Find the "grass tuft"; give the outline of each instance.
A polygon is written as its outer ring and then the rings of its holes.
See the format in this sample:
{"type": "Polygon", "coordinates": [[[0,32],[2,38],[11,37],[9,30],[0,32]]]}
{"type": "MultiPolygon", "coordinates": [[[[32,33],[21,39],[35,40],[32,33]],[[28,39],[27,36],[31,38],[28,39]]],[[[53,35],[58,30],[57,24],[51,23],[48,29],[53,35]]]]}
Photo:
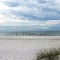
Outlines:
{"type": "Polygon", "coordinates": [[[48,49],[40,50],[40,51],[37,55],[37,59],[35,60],[59,60],[60,52],[60,48],[50,48],[48,49]]]}

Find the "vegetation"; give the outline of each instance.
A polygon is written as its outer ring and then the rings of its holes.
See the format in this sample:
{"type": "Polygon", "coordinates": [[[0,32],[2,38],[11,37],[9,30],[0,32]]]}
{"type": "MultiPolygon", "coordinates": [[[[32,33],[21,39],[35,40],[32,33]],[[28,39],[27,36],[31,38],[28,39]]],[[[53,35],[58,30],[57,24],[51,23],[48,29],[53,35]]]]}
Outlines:
{"type": "Polygon", "coordinates": [[[35,60],[60,60],[59,58],[60,54],[60,48],[48,48],[50,49],[45,49],[42,51],[41,49],[40,51],[37,55],[37,59],[35,60]]]}

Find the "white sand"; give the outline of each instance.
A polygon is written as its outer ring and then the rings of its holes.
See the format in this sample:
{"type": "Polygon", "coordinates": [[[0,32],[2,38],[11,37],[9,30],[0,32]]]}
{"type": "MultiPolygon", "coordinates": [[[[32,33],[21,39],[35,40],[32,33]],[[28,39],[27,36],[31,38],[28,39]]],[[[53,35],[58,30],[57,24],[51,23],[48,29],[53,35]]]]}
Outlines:
{"type": "Polygon", "coordinates": [[[0,40],[60,40],[60,36],[0,36],[0,40]]]}
{"type": "Polygon", "coordinates": [[[0,59],[3,60],[35,60],[36,56],[36,54],[40,49],[52,47],[59,47],[60,45],[60,36],[7,36],[3,37],[5,36],[0,36],[0,59]]]}

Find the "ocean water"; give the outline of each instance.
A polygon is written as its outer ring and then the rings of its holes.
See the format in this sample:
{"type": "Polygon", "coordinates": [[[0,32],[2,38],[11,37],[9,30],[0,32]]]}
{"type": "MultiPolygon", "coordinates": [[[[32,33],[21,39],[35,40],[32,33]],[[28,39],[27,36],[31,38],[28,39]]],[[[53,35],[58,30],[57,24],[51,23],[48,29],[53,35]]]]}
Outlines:
{"type": "Polygon", "coordinates": [[[33,36],[31,35],[35,36],[33,35],[38,36],[60,36],[60,31],[22,31],[18,32],[0,32],[0,36],[19,36],[23,35],[21,36],[28,35],[29,37],[29,35],[33,36]]]}

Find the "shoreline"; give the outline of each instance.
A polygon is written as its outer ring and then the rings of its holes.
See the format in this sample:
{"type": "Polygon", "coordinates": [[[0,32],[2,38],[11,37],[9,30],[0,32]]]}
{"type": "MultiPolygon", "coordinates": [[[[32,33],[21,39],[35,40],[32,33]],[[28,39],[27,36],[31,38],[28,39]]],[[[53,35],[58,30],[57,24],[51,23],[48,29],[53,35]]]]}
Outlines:
{"type": "Polygon", "coordinates": [[[6,40],[4,39],[9,40],[60,40],[60,36],[0,36],[0,40],[6,40]]]}

